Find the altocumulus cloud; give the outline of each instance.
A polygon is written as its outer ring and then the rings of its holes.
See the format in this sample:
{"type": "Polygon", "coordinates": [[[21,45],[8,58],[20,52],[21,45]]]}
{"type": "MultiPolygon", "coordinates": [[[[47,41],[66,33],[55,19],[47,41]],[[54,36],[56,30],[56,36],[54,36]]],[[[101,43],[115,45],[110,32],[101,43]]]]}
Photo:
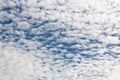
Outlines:
{"type": "Polygon", "coordinates": [[[120,78],[120,22],[120,18],[119,14],[120,2],[119,0],[63,0],[0,0],[0,80],[119,80],[120,78]]]}

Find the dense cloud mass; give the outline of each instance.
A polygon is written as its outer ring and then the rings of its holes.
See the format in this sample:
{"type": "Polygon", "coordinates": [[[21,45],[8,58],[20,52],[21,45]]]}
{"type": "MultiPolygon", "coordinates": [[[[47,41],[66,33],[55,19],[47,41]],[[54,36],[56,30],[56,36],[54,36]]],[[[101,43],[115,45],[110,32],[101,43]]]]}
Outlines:
{"type": "Polygon", "coordinates": [[[0,0],[0,80],[120,80],[120,14],[120,0],[0,0]]]}

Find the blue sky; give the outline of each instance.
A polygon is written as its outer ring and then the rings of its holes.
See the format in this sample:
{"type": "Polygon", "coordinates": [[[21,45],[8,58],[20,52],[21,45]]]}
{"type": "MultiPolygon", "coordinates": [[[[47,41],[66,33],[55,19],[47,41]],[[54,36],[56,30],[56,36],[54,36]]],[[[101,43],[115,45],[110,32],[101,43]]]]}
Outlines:
{"type": "Polygon", "coordinates": [[[0,65],[0,80],[120,80],[120,66],[119,62],[120,58],[120,25],[119,21],[120,21],[119,15],[120,1],[118,0],[60,0],[21,0],[17,1],[13,0],[0,0],[0,65]]]}

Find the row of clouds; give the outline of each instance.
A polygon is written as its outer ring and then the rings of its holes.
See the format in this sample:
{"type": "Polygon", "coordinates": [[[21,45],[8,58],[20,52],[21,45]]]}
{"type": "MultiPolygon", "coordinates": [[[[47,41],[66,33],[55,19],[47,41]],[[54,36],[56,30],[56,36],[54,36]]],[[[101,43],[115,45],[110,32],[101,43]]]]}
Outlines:
{"type": "Polygon", "coordinates": [[[1,67],[0,71],[1,75],[1,80],[41,80],[99,80],[119,80],[119,68],[120,46],[120,38],[119,31],[120,33],[119,14],[119,10],[120,6],[119,5],[120,1],[116,0],[92,0],[94,1],[86,0],[49,0],[51,1],[45,0],[21,0],[17,1],[13,0],[0,0],[0,28],[1,54],[0,52],[1,58],[1,67]],[[112,72],[114,74],[109,74],[112,72]]]}
{"type": "Polygon", "coordinates": [[[93,53],[104,53],[108,51],[109,50],[114,53],[118,54],[120,49],[119,48],[120,41],[119,38],[119,17],[118,12],[120,11],[115,10],[118,6],[119,8],[118,2],[113,2],[113,4],[110,0],[109,2],[105,1],[94,1],[90,4],[90,0],[81,1],[75,0],[74,2],[61,0],[62,1],[53,0],[49,2],[50,1],[31,1],[27,0],[23,1],[14,1],[12,0],[8,1],[3,1],[3,3],[1,6],[0,19],[0,29],[1,27],[0,34],[1,32],[0,40],[3,42],[17,42],[19,46],[29,50],[34,49],[41,49],[43,46],[51,50],[57,49],[61,49],[55,47],[64,46],[61,48],[65,48],[68,52],[73,53],[77,53],[81,51],[89,51],[93,53]],[[101,6],[105,6],[104,11],[101,6]],[[109,49],[114,46],[114,49],[109,49]],[[72,48],[72,51],[68,50],[72,48]],[[113,7],[114,5],[115,9],[111,7],[113,7]],[[97,7],[94,5],[98,5],[97,7]],[[44,6],[47,5],[49,6],[44,6]],[[67,46],[66,48],[64,47],[67,46]],[[105,52],[100,52],[103,51],[105,52]]]}
{"type": "Polygon", "coordinates": [[[68,54],[67,56],[72,57],[74,61],[67,63],[67,59],[61,59],[63,58],[59,55],[54,55],[46,54],[42,51],[33,51],[29,52],[27,51],[14,48],[13,45],[7,45],[6,47],[6,44],[0,43],[0,45],[3,47],[0,47],[0,64],[1,62],[0,69],[0,79],[3,80],[41,80],[79,80],[115,80],[119,80],[120,70],[119,64],[120,59],[113,59],[115,58],[110,59],[110,56],[108,60],[105,56],[102,60],[84,59],[80,57],[82,56],[76,55],[72,55],[68,54]],[[39,56],[36,56],[35,54],[39,54],[39,56]],[[33,56],[34,54],[35,56],[33,56]],[[55,58],[56,56],[56,60],[55,58]]]}

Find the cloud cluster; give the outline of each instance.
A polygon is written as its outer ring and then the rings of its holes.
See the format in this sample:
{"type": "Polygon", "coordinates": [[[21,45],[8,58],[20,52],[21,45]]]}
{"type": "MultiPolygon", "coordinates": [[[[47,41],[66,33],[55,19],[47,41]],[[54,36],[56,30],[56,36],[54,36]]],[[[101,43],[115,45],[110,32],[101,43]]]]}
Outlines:
{"type": "Polygon", "coordinates": [[[0,58],[1,56],[0,63],[3,65],[0,65],[1,69],[0,70],[0,79],[3,80],[57,80],[98,80],[112,80],[119,79],[119,73],[117,70],[119,70],[120,48],[120,35],[119,12],[120,4],[119,6],[120,1],[116,0],[92,0],[94,1],[88,0],[49,0],[51,1],[45,0],[17,0],[19,1],[11,0],[0,0],[0,43],[1,41],[0,48],[0,58]],[[110,74],[112,72],[118,74],[118,75],[110,74]]]}

